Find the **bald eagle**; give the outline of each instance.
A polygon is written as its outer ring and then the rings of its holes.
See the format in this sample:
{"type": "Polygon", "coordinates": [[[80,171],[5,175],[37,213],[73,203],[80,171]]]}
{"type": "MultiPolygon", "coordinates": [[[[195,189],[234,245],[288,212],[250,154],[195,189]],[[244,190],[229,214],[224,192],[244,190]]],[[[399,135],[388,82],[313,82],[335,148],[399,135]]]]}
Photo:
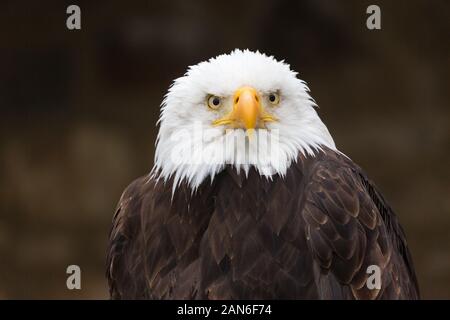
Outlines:
{"type": "Polygon", "coordinates": [[[190,67],[185,75],[175,80],[162,103],[154,166],[150,173],[132,182],[123,193],[113,220],[107,257],[107,275],[111,297],[117,299],[418,299],[419,292],[413,264],[402,227],[381,193],[360,167],[338,150],[327,128],[318,116],[307,86],[286,63],[258,52],[236,50],[190,67]],[[367,285],[373,266],[378,270],[379,286],[367,285]]]}

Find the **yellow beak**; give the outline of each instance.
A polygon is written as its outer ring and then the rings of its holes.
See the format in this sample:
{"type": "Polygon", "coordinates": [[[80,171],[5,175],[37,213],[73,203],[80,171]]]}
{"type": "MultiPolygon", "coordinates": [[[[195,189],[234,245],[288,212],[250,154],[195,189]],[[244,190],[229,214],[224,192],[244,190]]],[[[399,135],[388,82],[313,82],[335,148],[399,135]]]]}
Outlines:
{"type": "Polygon", "coordinates": [[[253,87],[243,86],[236,91],[233,98],[233,106],[232,110],[229,114],[222,118],[214,121],[212,125],[226,125],[228,124],[235,128],[241,127],[248,130],[264,126],[264,122],[271,121],[276,121],[275,117],[274,117],[263,110],[260,102],[260,98],[257,91],[253,87]]]}
{"type": "Polygon", "coordinates": [[[234,96],[234,102],[233,113],[237,122],[241,122],[245,129],[253,129],[255,128],[261,111],[261,107],[257,93],[255,89],[250,87],[244,87],[237,90],[234,96]]]}

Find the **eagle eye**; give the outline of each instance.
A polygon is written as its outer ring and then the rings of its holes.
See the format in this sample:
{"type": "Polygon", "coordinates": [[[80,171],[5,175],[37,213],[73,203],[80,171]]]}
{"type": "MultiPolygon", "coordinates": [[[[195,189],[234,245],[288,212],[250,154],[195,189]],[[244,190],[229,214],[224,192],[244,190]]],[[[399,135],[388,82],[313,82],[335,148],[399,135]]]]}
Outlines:
{"type": "Polygon", "coordinates": [[[274,92],[268,95],[268,99],[269,101],[272,105],[276,105],[279,104],[280,100],[280,97],[278,93],[274,92]]]}
{"type": "Polygon", "coordinates": [[[207,100],[208,107],[214,110],[216,110],[220,107],[222,103],[222,99],[219,97],[214,95],[210,95],[207,100]]]}

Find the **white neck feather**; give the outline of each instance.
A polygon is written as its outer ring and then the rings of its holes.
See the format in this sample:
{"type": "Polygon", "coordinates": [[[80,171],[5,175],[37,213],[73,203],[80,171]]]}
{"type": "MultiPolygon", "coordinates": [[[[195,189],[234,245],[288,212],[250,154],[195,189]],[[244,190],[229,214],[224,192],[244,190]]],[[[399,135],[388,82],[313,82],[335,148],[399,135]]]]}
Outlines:
{"type": "Polygon", "coordinates": [[[213,180],[216,174],[223,170],[226,165],[231,165],[243,174],[247,174],[252,165],[262,176],[269,177],[275,174],[284,176],[293,161],[296,161],[299,155],[312,156],[323,146],[336,150],[335,144],[329,132],[318,116],[314,109],[310,108],[307,116],[302,119],[287,119],[282,122],[271,126],[269,130],[257,129],[253,136],[249,139],[243,130],[230,130],[225,132],[219,128],[205,128],[199,123],[181,128],[175,128],[162,123],[157,141],[154,167],[152,171],[154,177],[161,178],[166,181],[173,177],[174,191],[181,181],[186,181],[194,192],[205,179],[209,177],[213,180]]]}

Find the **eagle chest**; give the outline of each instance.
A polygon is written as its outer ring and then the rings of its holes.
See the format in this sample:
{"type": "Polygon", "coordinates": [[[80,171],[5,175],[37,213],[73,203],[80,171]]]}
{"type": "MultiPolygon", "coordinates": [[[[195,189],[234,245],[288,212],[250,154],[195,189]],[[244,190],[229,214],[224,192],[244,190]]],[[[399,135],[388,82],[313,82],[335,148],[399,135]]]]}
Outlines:
{"type": "Polygon", "coordinates": [[[302,179],[303,173],[294,165],[283,178],[278,176],[269,179],[262,177],[254,170],[250,170],[247,177],[243,174],[239,175],[226,169],[216,181],[212,198],[214,199],[210,218],[203,234],[200,239],[199,252],[200,272],[199,276],[200,290],[207,298],[237,298],[242,299],[256,296],[262,298],[291,297],[294,291],[299,299],[302,294],[308,293],[312,276],[312,259],[307,248],[302,213],[304,184],[302,179]]]}

